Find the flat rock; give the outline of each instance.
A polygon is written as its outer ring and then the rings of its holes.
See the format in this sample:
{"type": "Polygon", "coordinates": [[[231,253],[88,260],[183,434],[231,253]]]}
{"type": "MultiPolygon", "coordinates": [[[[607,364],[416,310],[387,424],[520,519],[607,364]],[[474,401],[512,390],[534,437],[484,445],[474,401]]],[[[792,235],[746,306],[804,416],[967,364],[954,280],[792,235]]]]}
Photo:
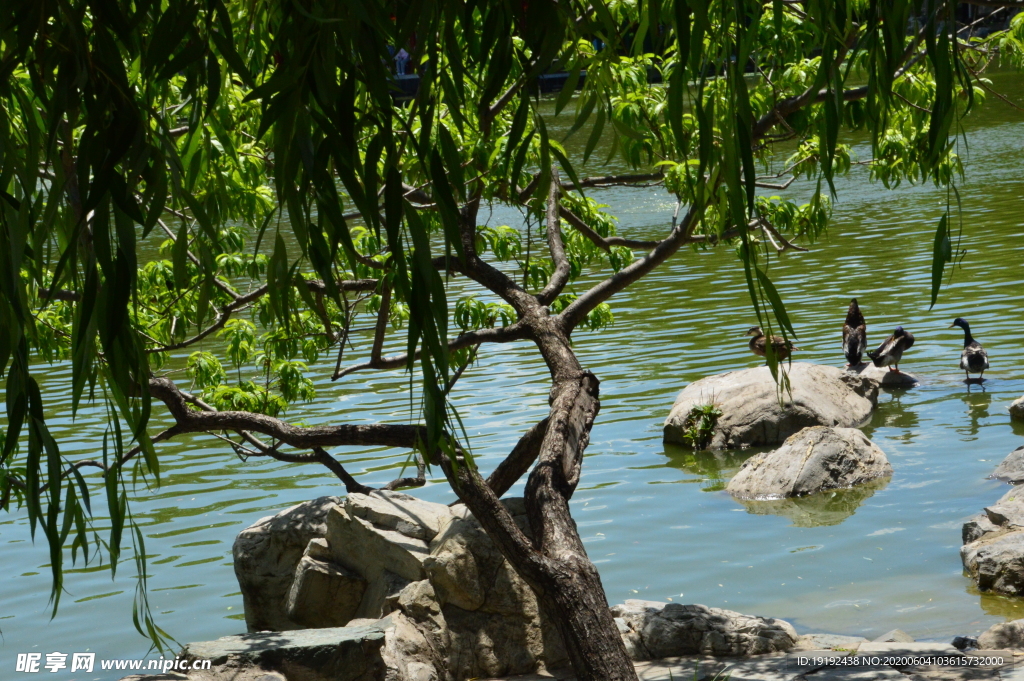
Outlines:
{"type": "Polygon", "coordinates": [[[894,629],[874,639],[873,642],[906,643],[915,642],[914,638],[905,632],[899,629],[894,629]]]}
{"type": "Polygon", "coordinates": [[[995,469],[990,477],[1008,482],[1015,485],[1019,484],[1024,481],[1024,446],[1021,446],[1010,453],[995,469]]]}
{"type": "Polygon", "coordinates": [[[209,659],[214,666],[229,666],[243,669],[252,668],[282,672],[288,678],[300,678],[306,681],[376,681],[384,676],[385,668],[381,653],[385,637],[384,627],[377,625],[255,633],[225,637],[212,641],[187,644],[181,654],[184,659],[209,659]]]}
{"type": "Polygon", "coordinates": [[[744,656],[789,651],[799,639],[791,624],[782,620],[745,615],[732,611],[698,605],[627,600],[625,604],[612,606],[612,615],[621,619],[626,629],[623,633],[629,649],[633,650],[639,659],[656,659],[681,655],[706,654],[721,656],[744,656]]]}
{"type": "Polygon", "coordinates": [[[768,453],[757,454],[747,460],[727,485],[727,491],[735,497],[750,499],[772,499],[801,496],[834,489],[850,487],[879,478],[890,477],[894,472],[884,453],[858,430],[851,428],[837,428],[822,426],[807,427],[790,437],[780,448],[768,453]]]}
{"type": "Polygon", "coordinates": [[[1013,402],[1009,407],[1009,412],[1012,419],[1017,420],[1024,421],[1024,395],[1013,402]]]}
{"type": "Polygon", "coordinates": [[[766,366],[730,372],[704,378],[689,385],[679,394],[664,425],[664,442],[684,444],[683,431],[686,418],[693,407],[714,403],[721,410],[710,445],[711,449],[737,448],[778,445],[791,435],[808,426],[855,427],[866,421],[875,405],[880,384],[876,380],[834,367],[804,363],[781,366],[789,374],[790,392],[782,391],[766,366]]]}
{"type": "Polygon", "coordinates": [[[303,625],[291,619],[287,613],[287,603],[296,567],[311,539],[323,536],[326,530],[325,521],[328,509],[338,503],[339,497],[322,497],[287,508],[276,515],[264,517],[238,534],[232,549],[235,573],[242,593],[247,627],[249,631],[302,629],[303,625]]]}
{"type": "Polygon", "coordinates": [[[903,371],[893,371],[886,367],[877,367],[869,361],[853,367],[849,367],[845,370],[876,381],[884,388],[909,388],[919,384],[920,380],[916,375],[903,371]]]}
{"type": "Polygon", "coordinates": [[[862,637],[831,634],[808,634],[800,637],[791,652],[812,650],[849,651],[856,651],[862,643],[867,643],[868,639],[862,637]]]}

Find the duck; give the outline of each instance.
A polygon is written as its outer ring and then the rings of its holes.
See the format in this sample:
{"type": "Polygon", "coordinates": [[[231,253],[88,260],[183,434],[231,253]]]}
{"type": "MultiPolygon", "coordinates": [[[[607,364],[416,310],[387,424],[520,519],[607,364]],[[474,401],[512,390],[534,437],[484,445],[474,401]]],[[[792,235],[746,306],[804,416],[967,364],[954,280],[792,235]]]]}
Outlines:
{"type": "MultiPolygon", "coordinates": [[[[748,344],[749,349],[755,354],[762,357],[766,357],[766,348],[767,338],[761,328],[757,326],[752,326],[745,335],[752,337],[748,344]]],[[[775,356],[778,361],[782,361],[789,358],[792,350],[800,350],[800,348],[779,336],[772,335],[772,340],[775,356]]]]}
{"type": "Polygon", "coordinates": [[[862,355],[866,347],[866,324],[858,305],[857,299],[853,298],[850,303],[843,329],[843,351],[848,363],[847,366],[856,366],[862,363],[862,355]]]}
{"type": "Polygon", "coordinates": [[[898,365],[904,352],[914,344],[915,338],[911,333],[904,330],[902,326],[897,326],[891,336],[887,339],[874,351],[867,353],[876,367],[890,366],[890,371],[899,372],[898,365]]]}
{"type": "Polygon", "coordinates": [[[980,343],[973,338],[968,322],[964,318],[957,317],[949,328],[958,327],[962,328],[964,332],[964,344],[959,367],[966,372],[967,381],[971,381],[970,373],[979,373],[979,381],[983,380],[983,372],[989,368],[988,355],[980,343]]]}

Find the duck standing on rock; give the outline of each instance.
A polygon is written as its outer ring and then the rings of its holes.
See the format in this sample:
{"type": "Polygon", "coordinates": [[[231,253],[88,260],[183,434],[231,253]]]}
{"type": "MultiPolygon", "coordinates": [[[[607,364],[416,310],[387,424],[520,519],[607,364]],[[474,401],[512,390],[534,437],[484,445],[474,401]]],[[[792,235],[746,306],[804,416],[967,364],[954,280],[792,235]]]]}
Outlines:
{"type": "Polygon", "coordinates": [[[862,363],[862,355],[866,348],[866,326],[864,318],[859,308],[856,298],[852,298],[850,303],[846,319],[843,328],[843,351],[848,363],[847,366],[856,366],[862,363]]]}
{"type": "MultiPolygon", "coordinates": [[[[754,326],[749,329],[746,335],[752,337],[747,346],[753,353],[761,357],[766,357],[766,350],[767,338],[760,327],[754,326]]],[[[782,337],[773,335],[771,338],[776,359],[782,361],[789,358],[792,350],[799,350],[801,349],[793,345],[791,341],[784,340],[782,337]]]]}
{"type": "Polygon", "coordinates": [[[964,344],[959,367],[966,372],[968,382],[972,381],[970,373],[979,373],[978,382],[983,381],[983,372],[989,368],[988,356],[982,345],[973,338],[968,322],[964,319],[957,317],[949,328],[958,327],[962,328],[964,332],[964,344]]]}
{"type": "Polygon", "coordinates": [[[873,363],[876,367],[890,366],[890,371],[899,372],[898,365],[904,352],[914,344],[915,339],[912,334],[904,330],[902,326],[897,326],[892,335],[887,339],[873,352],[868,352],[868,356],[872,359],[873,363]]]}

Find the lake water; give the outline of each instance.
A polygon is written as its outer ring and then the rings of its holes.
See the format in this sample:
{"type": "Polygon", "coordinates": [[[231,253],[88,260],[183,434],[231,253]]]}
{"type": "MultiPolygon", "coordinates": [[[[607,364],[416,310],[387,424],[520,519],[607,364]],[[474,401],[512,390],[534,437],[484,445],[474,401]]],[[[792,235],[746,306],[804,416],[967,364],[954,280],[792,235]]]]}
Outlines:
{"type": "MultiPolygon", "coordinates": [[[[899,323],[918,337],[900,367],[921,377],[918,388],[883,393],[866,433],[885,451],[895,471],[887,485],[790,503],[742,505],[721,490],[749,452],[713,457],[662,444],[662,424],[679,389],[702,376],[758,365],[742,334],[754,322],[739,260],[731,249],[677,255],[669,264],[612,301],[616,322],[606,333],[579,332],[573,340],[581,361],[601,378],[602,406],[572,508],[589,553],[599,566],[611,603],[631,598],[697,603],[788,619],[800,630],[876,636],[897,626],[919,639],[949,640],[953,635],[976,634],[997,622],[1024,616],[1024,601],[979,593],[960,568],[960,524],[1002,495],[1006,485],[986,478],[1007,453],[1024,443],[1024,424],[1011,424],[1006,407],[1024,392],[1024,217],[1024,117],[993,99],[969,122],[968,181],[962,188],[965,258],[933,310],[928,310],[932,237],[947,196],[930,185],[892,190],[870,183],[862,166],[841,181],[830,233],[806,253],[788,253],[770,269],[799,333],[797,360],[842,366],[841,329],[849,297],[857,296],[867,319],[869,343],[877,344],[899,323]],[[990,353],[991,367],[984,385],[967,387],[958,366],[963,332],[946,327],[961,315],[990,353]]],[[[131,507],[144,530],[150,569],[150,600],[159,625],[184,643],[245,631],[241,598],[232,568],[231,547],[236,533],[261,517],[313,497],[344,492],[339,484],[318,467],[254,461],[243,463],[213,437],[197,437],[159,446],[163,475],[159,489],[138,484],[131,507]]],[[[102,659],[146,657],[148,645],[131,624],[134,569],[129,555],[112,580],[106,564],[68,570],[61,610],[51,622],[46,602],[51,583],[44,541],[32,543],[24,513],[0,516],[0,543],[7,578],[0,583],[0,678],[12,678],[17,652],[94,652],[102,659]]],[[[488,471],[546,411],[548,374],[530,345],[491,346],[459,383],[455,398],[482,466],[488,471]]],[[[409,420],[407,378],[401,372],[356,374],[332,385],[327,367],[315,375],[319,398],[289,414],[310,424],[409,420]]],[[[68,456],[94,456],[101,448],[105,412],[87,408],[69,420],[69,367],[56,365],[45,372],[51,422],[68,456]]],[[[593,193],[612,206],[624,234],[659,239],[666,231],[675,204],[658,189],[616,189],[593,193]]],[[[405,454],[382,450],[336,452],[366,485],[384,484],[397,474],[405,454]]],[[[413,493],[439,503],[455,498],[442,479],[413,493]]],[[[1024,93],[1024,79],[996,75],[996,86],[1005,92],[1024,93]]],[[[516,214],[495,211],[491,222],[518,224],[516,214]]],[[[796,183],[787,194],[805,198],[811,185],[796,183]]],[[[98,672],[80,679],[116,679],[124,673],[98,672]]]]}

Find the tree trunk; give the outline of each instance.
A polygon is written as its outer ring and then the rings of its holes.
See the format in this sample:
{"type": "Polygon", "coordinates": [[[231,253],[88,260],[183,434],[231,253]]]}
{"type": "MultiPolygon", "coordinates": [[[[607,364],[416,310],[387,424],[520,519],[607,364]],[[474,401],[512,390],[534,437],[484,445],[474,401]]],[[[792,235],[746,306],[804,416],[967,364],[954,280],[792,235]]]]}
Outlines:
{"type": "Polygon", "coordinates": [[[582,458],[599,407],[597,378],[579,367],[564,335],[556,332],[553,344],[550,337],[539,341],[554,377],[548,421],[538,455],[538,461],[529,478],[525,498],[533,539],[524,536],[496,495],[477,472],[461,465],[456,474],[445,461],[442,466],[457,492],[519,575],[531,586],[547,616],[557,626],[578,681],[637,681],[637,676],[609,607],[598,571],[590,561],[569,511],[569,501],[579,480],[582,458]]]}

